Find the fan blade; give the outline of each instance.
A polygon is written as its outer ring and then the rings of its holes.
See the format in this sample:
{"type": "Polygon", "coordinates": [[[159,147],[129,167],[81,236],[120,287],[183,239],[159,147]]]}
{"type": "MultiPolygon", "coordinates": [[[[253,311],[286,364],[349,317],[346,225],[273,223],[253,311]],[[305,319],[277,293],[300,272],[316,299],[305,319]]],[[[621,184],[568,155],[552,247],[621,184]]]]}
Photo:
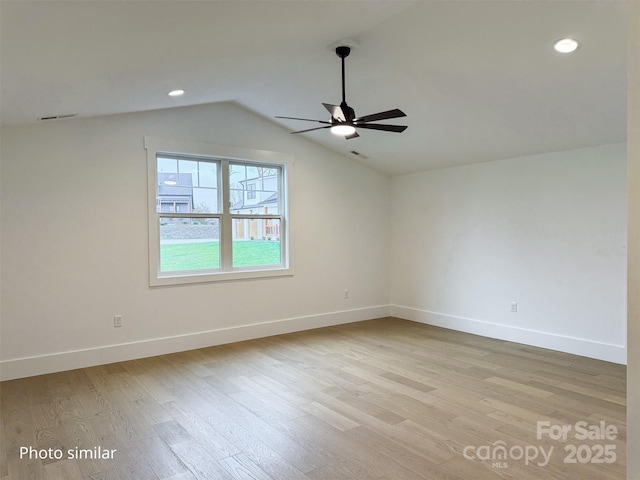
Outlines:
{"type": "Polygon", "coordinates": [[[358,128],[361,128],[379,130],[399,133],[404,131],[408,126],[396,125],[372,124],[360,124],[355,126],[358,128]]]}
{"type": "Polygon", "coordinates": [[[293,117],[279,116],[274,117],[276,118],[283,119],[287,119],[298,120],[307,121],[316,122],[324,124],[330,124],[330,122],[326,121],[311,119],[301,118],[293,117]]]}
{"type": "Polygon", "coordinates": [[[339,121],[344,122],[346,121],[346,118],[340,106],[323,103],[323,105],[330,113],[332,117],[339,121]]]}
{"type": "Polygon", "coordinates": [[[322,129],[326,129],[331,127],[331,125],[327,125],[329,126],[318,127],[307,129],[298,131],[290,132],[293,134],[308,132],[310,131],[322,129]]]}
{"type": "Polygon", "coordinates": [[[403,117],[407,115],[399,109],[394,109],[392,110],[386,111],[368,115],[354,119],[354,122],[358,123],[362,122],[366,122],[396,118],[403,117]]]}
{"type": "Polygon", "coordinates": [[[353,134],[346,136],[345,137],[346,140],[354,138],[359,137],[359,134],[356,132],[353,133],[353,134]]]}

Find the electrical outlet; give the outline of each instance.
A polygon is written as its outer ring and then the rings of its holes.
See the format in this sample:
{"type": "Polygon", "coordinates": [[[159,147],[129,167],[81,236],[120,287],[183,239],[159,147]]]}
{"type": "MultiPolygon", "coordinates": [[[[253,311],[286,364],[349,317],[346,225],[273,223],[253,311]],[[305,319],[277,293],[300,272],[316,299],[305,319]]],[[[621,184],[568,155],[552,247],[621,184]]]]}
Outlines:
{"type": "Polygon", "coordinates": [[[344,290],[344,299],[349,299],[349,290],[344,290]]]}
{"type": "Polygon", "coordinates": [[[122,327],[123,316],[121,315],[115,315],[113,320],[114,324],[114,328],[117,328],[122,327]]]}
{"type": "Polygon", "coordinates": [[[517,302],[512,302],[511,305],[511,312],[513,313],[517,313],[517,302]]]}

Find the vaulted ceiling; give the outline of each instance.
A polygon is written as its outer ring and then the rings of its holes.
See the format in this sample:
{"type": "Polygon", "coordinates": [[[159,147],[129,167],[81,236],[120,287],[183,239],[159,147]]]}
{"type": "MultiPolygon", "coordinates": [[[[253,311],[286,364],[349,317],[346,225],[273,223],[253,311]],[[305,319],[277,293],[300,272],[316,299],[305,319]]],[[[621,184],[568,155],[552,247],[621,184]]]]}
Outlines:
{"type": "Polygon", "coordinates": [[[430,169],[626,141],[627,1],[424,1],[215,1],[0,1],[0,109],[2,125],[33,124],[42,116],[75,113],[82,117],[227,101],[234,101],[291,131],[315,126],[310,123],[273,119],[279,115],[329,120],[322,103],[340,103],[340,62],[330,46],[347,37],[358,43],[346,61],[346,99],[359,115],[400,107],[408,117],[387,122],[409,125],[403,134],[365,130],[358,139],[344,140],[323,129],[301,135],[348,156],[353,149],[361,153],[360,162],[393,175],[430,169]],[[580,49],[564,56],[551,49],[554,41],[568,35],[580,41],[580,49]],[[182,97],[168,97],[167,92],[178,87],[187,91],[182,97]]]}

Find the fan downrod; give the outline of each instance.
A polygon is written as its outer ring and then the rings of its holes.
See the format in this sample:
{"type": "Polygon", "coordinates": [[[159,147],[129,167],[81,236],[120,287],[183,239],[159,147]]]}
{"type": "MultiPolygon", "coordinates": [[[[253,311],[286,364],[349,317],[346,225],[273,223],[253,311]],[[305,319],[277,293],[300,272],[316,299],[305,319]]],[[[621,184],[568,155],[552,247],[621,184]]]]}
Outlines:
{"type": "MultiPolygon", "coordinates": [[[[342,75],[342,105],[346,106],[345,91],[345,59],[350,53],[350,47],[344,45],[336,47],[336,55],[341,59],[342,75]]],[[[356,116],[354,114],[352,118],[356,116]]]]}

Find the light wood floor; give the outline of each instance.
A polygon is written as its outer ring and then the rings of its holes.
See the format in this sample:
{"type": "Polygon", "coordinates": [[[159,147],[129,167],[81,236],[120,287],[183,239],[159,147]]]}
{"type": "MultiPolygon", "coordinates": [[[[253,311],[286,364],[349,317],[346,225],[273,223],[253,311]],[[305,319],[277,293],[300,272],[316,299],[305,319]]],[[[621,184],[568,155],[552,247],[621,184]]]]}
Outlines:
{"type": "Polygon", "coordinates": [[[624,480],[626,467],[625,368],[614,364],[394,319],[383,319],[180,353],[5,382],[1,384],[2,418],[0,479],[83,479],[330,480],[509,479],[624,480]],[[584,421],[589,425],[612,425],[619,431],[616,440],[576,440],[573,428],[566,442],[535,438],[537,421],[562,426],[584,421]],[[98,447],[117,450],[112,459],[68,460],[68,449],[98,447]],[[20,446],[63,451],[63,459],[20,459],[20,446]],[[518,452],[554,448],[547,466],[539,466],[542,454],[528,466],[518,452]],[[567,444],[580,451],[576,459],[601,461],[616,456],[614,463],[564,463],[567,444]],[[506,460],[477,459],[500,444],[511,452],[506,460]],[[604,457],[598,446],[612,445],[604,457]]]}

